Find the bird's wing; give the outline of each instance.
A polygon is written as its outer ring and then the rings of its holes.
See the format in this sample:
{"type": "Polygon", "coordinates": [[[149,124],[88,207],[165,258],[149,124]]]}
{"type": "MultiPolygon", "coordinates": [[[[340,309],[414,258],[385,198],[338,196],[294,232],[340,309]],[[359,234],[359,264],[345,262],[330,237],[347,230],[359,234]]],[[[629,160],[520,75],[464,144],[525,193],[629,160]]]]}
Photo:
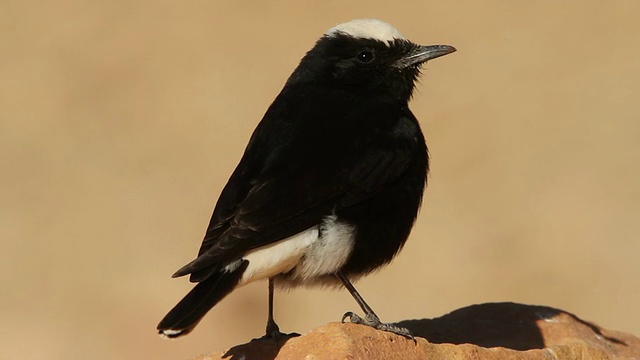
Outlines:
{"type": "Polygon", "coordinates": [[[258,174],[254,177],[246,177],[254,172],[241,162],[229,181],[218,202],[209,228],[200,250],[198,258],[181,268],[174,276],[192,275],[191,281],[199,281],[215,268],[236,260],[249,250],[264,246],[296,234],[318,224],[327,215],[361,202],[373,196],[400,177],[406,171],[412,156],[411,146],[393,146],[394,141],[377,144],[373,143],[359,147],[357,152],[335,157],[328,168],[304,161],[298,161],[275,172],[258,174]]]}

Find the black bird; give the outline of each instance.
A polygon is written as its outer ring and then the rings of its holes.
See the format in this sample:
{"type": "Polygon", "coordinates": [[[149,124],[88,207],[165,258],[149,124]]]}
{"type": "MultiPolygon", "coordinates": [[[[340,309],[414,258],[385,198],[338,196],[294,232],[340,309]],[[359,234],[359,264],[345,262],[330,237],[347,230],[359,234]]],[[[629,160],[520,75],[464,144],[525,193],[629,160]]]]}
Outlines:
{"type": "Polygon", "coordinates": [[[160,334],[172,338],[189,333],[210,309],[237,287],[262,279],[269,279],[269,309],[266,337],[283,336],[273,318],[273,286],[292,287],[303,285],[344,285],[366,314],[362,318],[348,311],[342,319],[411,337],[406,329],[381,322],[350,282],[390,262],[406,241],[418,213],[426,183],[429,162],[426,144],[418,122],[408,106],[421,65],[429,60],[454,52],[455,48],[445,45],[419,46],[406,39],[392,26],[379,20],[359,19],[336,26],[323,35],[303,58],[256,128],[237,167],[220,195],[196,259],[178,270],[172,277],[190,275],[190,281],[198,284],[162,319],[157,328],[160,334]]]}

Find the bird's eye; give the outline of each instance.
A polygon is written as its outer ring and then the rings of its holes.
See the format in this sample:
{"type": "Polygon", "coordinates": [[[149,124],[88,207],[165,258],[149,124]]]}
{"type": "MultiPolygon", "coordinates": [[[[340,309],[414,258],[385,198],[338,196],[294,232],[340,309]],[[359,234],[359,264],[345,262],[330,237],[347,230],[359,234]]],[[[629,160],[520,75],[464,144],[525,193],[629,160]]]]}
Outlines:
{"type": "Polygon", "coordinates": [[[365,50],[358,53],[358,55],[356,57],[359,62],[364,63],[369,63],[374,60],[375,56],[372,50],[365,50]]]}

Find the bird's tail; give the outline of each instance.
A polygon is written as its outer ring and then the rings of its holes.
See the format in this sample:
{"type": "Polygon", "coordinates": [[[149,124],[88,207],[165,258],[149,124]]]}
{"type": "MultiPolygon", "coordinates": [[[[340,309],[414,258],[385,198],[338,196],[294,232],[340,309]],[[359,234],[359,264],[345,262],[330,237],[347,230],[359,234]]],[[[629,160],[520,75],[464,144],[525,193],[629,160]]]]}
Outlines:
{"type": "Polygon", "coordinates": [[[212,274],[206,279],[198,283],[159,323],[157,327],[159,334],[171,338],[175,338],[189,333],[198,323],[210,309],[214,306],[233,290],[240,280],[243,273],[248,265],[248,261],[243,260],[241,264],[235,269],[231,271],[220,270],[212,274]]]}

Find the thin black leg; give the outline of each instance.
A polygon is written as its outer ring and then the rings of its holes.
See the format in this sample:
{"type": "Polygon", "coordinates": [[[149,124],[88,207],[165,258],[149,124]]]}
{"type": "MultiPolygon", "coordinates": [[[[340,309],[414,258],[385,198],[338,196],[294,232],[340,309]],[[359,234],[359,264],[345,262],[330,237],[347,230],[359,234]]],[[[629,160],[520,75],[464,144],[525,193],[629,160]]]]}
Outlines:
{"type": "Polygon", "coordinates": [[[274,294],[274,279],[269,278],[269,283],[268,288],[269,286],[268,310],[268,320],[266,328],[266,333],[265,337],[269,337],[274,338],[279,337],[283,335],[280,331],[278,326],[274,320],[273,312],[273,308],[274,300],[273,302],[274,294]]]}
{"type": "Polygon", "coordinates": [[[376,314],[366,302],[347,278],[341,272],[337,272],[335,275],[343,284],[364,312],[366,316],[363,318],[352,312],[345,313],[342,318],[342,323],[348,318],[350,322],[369,326],[379,330],[390,332],[415,340],[413,336],[408,329],[391,324],[386,323],[382,323],[376,314]]]}
{"type": "Polygon", "coordinates": [[[336,273],[336,275],[341,281],[346,289],[347,289],[358,304],[365,313],[365,316],[372,316],[377,318],[377,315],[375,313],[358,292],[348,279],[340,272],[336,273]]]}
{"type": "Polygon", "coordinates": [[[266,328],[266,335],[261,339],[280,339],[293,337],[301,335],[297,333],[291,333],[287,334],[280,332],[279,327],[276,323],[274,319],[273,311],[274,303],[274,287],[275,279],[269,277],[269,287],[268,310],[268,320],[266,328]]]}

